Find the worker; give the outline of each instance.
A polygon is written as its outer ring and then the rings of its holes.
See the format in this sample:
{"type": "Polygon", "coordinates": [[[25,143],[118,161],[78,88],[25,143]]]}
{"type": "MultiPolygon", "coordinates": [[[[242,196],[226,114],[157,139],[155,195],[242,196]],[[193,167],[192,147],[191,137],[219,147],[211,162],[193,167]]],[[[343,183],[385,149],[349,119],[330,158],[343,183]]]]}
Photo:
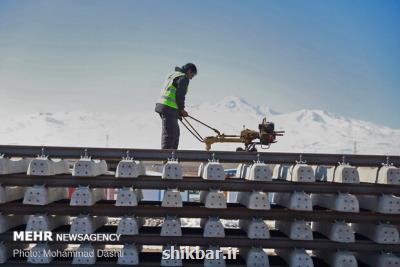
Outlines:
{"type": "Polygon", "coordinates": [[[185,97],[188,90],[189,81],[197,74],[197,67],[192,63],[188,63],[181,67],[175,67],[175,72],[169,75],[166,80],[163,87],[160,100],[156,104],[155,111],[159,114],[162,121],[162,126],[161,149],[177,149],[179,144],[180,131],[178,121],[182,117],[188,116],[188,113],[185,109],[185,97]]]}

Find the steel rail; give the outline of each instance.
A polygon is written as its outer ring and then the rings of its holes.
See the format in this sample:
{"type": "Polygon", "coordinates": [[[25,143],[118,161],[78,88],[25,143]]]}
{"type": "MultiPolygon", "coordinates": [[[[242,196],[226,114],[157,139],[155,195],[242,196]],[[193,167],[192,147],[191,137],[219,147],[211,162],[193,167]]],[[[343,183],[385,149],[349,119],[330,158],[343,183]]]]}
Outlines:
{"type": "MultiPolygon", "coordinates": [[[[147,266],[160,267],[160,261],[162,256],[161,252],[145,252],[141,251],[139,255],[140,262],[138,266],[147,266]]],[[[121,265],[117,263],[117,257],[98,257],[96,261],[96,266],[98,265],[104,267],[120,267],[121,265]]],[[[29,264],[26,262],[26,258],[20,257],[13,257],[13,258],[0,266],[4,267],[25,266],[34,266],[34,264],[29,264]]],[[[236,259],[226,259],[226,267],[246,267],[245,261],[240,254],[236,253],[236,259]]],[[[54,259],[51,263],[46,266],[61,267],[70,266],[72,262],[72,258],[70,257],[59,259],[54,259]]],[[[287,266],[284,260],[278,256],[274,255],[268,255],[269,262],[271,267],[285,267],[287,266]]],[[[204,259],[184,259],[183,262],[183,266],[188,267],[204,267],[204,259]]],[[[324,263],[321,259],[314,256],[312,256],[313,261],[315,266],[324,267],[330,267],[324,263]]]]}
{"type": "Polygon", "coordinates": [[[131,187],[143,189],[161,189],[176,188],[182,190],[201,190],[218,189],[226,191],[251,191],[255,190],[269,192],[284,192],[303,191],[309,193],[332,193],[343,192],[355,194],[363,194],[374,195],[389,194],[400,195],[400,185],[390,185],[366,183],[354,184],[347,184],[328,182],[316,182],[312,183],[302,182],[292,182],[279,180],[275,180],[268,182],[229,178],[223,181],[216,181],[203,179],[199,177],[185,177],[181,180],[177,180],[161,179],[161,177],[151,176],[143,176],[136,178],[116,178],[110,175],[106,175],[95,177],[79,177],[68,175],[40,176],[31,176],[24,174],[14,174],[12,175],[0,175],[0,184],[4,186],[30,186],[43,184],[50,187],[65,187],[88,186],[95,188],[112,188],[131,187]]]}
{"type": "Polygon", "coordinates": [[[110,201],[103,201],[103,203],[96,204],[92,206],[71,206],[67,203],[53,203],[43,206],[25,205],[21,203],[13,202],[2,204],[0,206],[0,212],[4,214],[14,214],[23,215],[41,213],[56,215],[64,215],[77,216],[81,214],[89,214],[95,216],[102,216],[119,217],[132,214],[141,217],[163,217],[171,215],[187,218],[200,218],[217,217],[225,219],[243,219],[256,217],[268,220],[286,220],[303,219],[309,221],[328,221],[343,220],[347,222],[364,223],[370,223],[389,222],[395,224],[400,224],[400,215],[385,214],[363,211],[356,213],[341,212],[322,209],[315,209],[312,211],[297,211],[284,208],[275,207],[270,210],[251,210],[239,205],[228,205],[228,209],[211,209],[200,205],[200,203],[185,203],[183,207],[179,208],[169,207],[161,207],[159,202],[150,203],[142,202],[138,206],[130,207],[120,207],[116,206],[110,201]]]}
{"type": "Polygon", "coordinates": [[[345,162],[357,166],[380,166],[384,163],[391,163],[397,166],[400,166],[400,156],[370,155],[334,154],[302,153],[255,152],[208,151],[184,150],[169,150],[147,149],[123,148],[103,148],[85,147],[29,146],[0,145],[0,154],[4,154],[8,157],[30,157],[42,154],[43,153],[55,158],[79,158],[85,154],[94,158],[98,158],[108,160],[118,160],[126,156],[128,150],[130,156],[141,160],[165,160],[170,157],[174,151],[176,157],[181,161],[207,161],[213,158],[217,159],[221,162],[252,162],[258,159],[267,163],[280,164],[293,164],[302,159],[309,164],[326,165],[336,165],[340,162],[345,162]]]}
{"type": "MultiPolygon", "coordinates": [[[[160,262],[162,255],[160,252],[141,252],[139,256],[139,265],[134,266],[143,266],[160,267],[160,262]]],[[[97,258],[95,266],[110,267],[121,267],[121,265],[117,263],[117,257],[106,257],[101,258],[97,258]]],[[[14,258],[5,263],[1,265],[2,267],[29,266],[38,266],[35,264],[30,264],[26,262],[26,259],[19,257],[18,258],[14,258]]],[[[237,255],[237,259],[226,259],[226,264],[223,266],[230,267],[246,267],[245,262],[240,255],[237,255]]],[[[283,259],[278,256],[274,255],[268,255],[269,261],[269,266],[274,267],[285,267],[287,266],[283,259]]],[[[46,266],[59,267],[64,267],[72,265],[72,258],[64,258],[62,259],[56,259],[46,266]]],[[[182,261],[184,267],[204,267],[204,259],[186,259],[182,261]]],[[[330,267],[325,263],[320,259],[312,256],[313,261],[315,266],[324,267],[330,267]]],[[[77,266],[83,266],[82,264],[77,266]]]]}
{"type": "MultiPolygon", "coordinates": [[[[37,266],[37,264],[30,264],[25,261],[17,261],[13,260],[7,262],[3,264],[0,265],[3,267],[9,267],[24,266],[22,267],[31,266],[37,266]]],[[[84,266],[82,265],[72,265],[72,259],[68,261],[67,260],[59,261],[53,261],[49,264],[44,265],[46,266],[56,267],[77,266],[84,266]]],[[[98,261],[97,260],[95,266],[110,267],[121,267],[121,264],[117,264],[116,259],[115,258],[114,262],[98,261]]],[[[156,262],[152,261],[149,262],[145,261],[140,261],[140,264],[134,266],[140,266],[147,267],[145,266],[154,267],[160,267],[160,262],[156,262]]],[[[204,263],[184,263],[183,267],[204,267],[204,263]]],[[[239,264],[227,264],[224,266],[229,267],[246,267],[246,264],[241,264],[237,263],[239,264]]],[[[283,267],[287,265],[285,265],[269,265],[272,267],[283,267]]]]}
{"type": "MultiPolygon", "coordinates": [[[[118,245],[132,243],[139,245],[159,245],[174,244],[182,246],[204,246],[239,247],[258,247],[274,249],[303,248],[313,250],[319,249],[326,250],[336,250],[361,251],[383,251],[400,252],[400,246],[393,244],[380,244],[367,240],[358,241],[354,243],[346,243],[336,242],[324,239],[304,240],[295,240],[285,237],[273,237],[269,239],[250,239],[245,236],[227,236],[223,238],[215,238],[205,237],[201,234],[187,234],[180,236],[161,236],[155,233],[146,233],[135,235],[122,235],[118,241],[90,241],[94,244],[101,244],[118,245]]],[[[0,234],[0,239],[5,242],[10,243],[15,243],[12,232],[8,232],[4,234],[0,234]]],[[[63,241],[54,240],[47,243],[81,244],[81,241],[71,241],[67,240],[63,241]]],[[[18,241],[18,243],[30,243],[33,241],[18,241]]]]}
{"type": "MultiPolygon", "coordinates": [[[[22,267],[31,266],[37,266],[37,264],[30,264],[25,261],[18,261],[12,260],[0,265],[3,267],[9,267],[24,266],[22,267]]],[[[71,260],[53,261],[49,264],[44,265],[46,266],[57,267],[61,267],[72,266],[72,258],[71,260]]],[[[117,260],[115,258],[114,262],[106,261],[96,261],[96,266],[109,267],[121,267],[121,264],[117,264],[117,260]]],[[[153,267],[160,267],[160,262],[148,261],[143,261],[141,260],[139,264],[134,266],[153,267]]],[[[183,267],[204,267],[204,262],[190,263],[184,262],[183,267]]],[[[245,267],[248,265],[241,263],[235,264],[227,264],[223,266],[230,267],[245,267]]],[[[276,265],[272,264],[271,267],[284,267],[288,265],[276,265]]],[[[85,266],[83,265],[73,265],[74,266],[85,266]]],[[[327,264],[322,266],[328,266],[327,264]]]]}

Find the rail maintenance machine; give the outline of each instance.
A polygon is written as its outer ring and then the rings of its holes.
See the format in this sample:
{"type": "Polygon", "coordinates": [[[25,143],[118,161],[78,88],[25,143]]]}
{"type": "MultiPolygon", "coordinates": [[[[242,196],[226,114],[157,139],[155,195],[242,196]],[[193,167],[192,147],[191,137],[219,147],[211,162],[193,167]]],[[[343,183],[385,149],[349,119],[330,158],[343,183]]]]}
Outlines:
{"type": "Polygon", "coordinates": [[[268,122],[265,117],[258,126],[258,131],[245,128],[241,131],[239,135],[229,135],[222,133],[218,130],[195,118],[191,116],[181,117],[181,122],[196,139],[205,144],[207,152],[211,149],[212,144],[217,143],[240,143],[244,144],[244,148],[239,146],[235,151],[244,151],[253,152],[257,151],[257,145],[264,149],[268,149],[272,143],[276,143],[276,136],[283,136],[284,131],[275,131],[275,124],[272,122],[268,122]],[[187,117],[191,119],[214,131],[217,134],[214,136],[208,136],[203,138],[187,119],[187,117]]]}

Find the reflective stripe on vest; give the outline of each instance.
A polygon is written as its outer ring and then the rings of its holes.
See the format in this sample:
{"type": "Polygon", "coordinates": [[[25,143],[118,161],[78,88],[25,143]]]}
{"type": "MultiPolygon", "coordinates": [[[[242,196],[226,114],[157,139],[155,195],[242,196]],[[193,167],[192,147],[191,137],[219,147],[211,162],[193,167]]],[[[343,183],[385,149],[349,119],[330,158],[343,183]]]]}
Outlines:
{"type": "Polygon", "coordinates": [[[175,109],[179,109],[176,103],[176,88],[173,84],[174,79],[178,77],[185,76],[185,74],[181,72],[176,72],[172,74],[166,79],[161,95],[161,98],[159,102],[160,103],[167,106],[171,107],[175,109]]]}

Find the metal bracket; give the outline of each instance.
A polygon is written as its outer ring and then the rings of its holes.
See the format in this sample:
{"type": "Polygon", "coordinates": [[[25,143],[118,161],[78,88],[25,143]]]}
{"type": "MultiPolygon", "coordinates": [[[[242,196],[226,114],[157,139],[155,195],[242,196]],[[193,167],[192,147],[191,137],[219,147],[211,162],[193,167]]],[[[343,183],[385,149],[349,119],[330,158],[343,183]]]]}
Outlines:
{"type": "Polygon", "coordinates": [[[90,155],[89,157],[88,155],[88,151],[85,147],[84,151],[84,155],[80,157],[82,158],[80,159],[91,159],[90,155]]]}
{"type": "Polygon", "coordinates": [[[344,155],[342,155],[342,162],[338,162],[338,165],[351,165],[347,162],[346,161],[346,156],[344,155]]]}
{"type": "Polygon", "coordinates": [[[211,157],[212,158],[207,161],[211,162],[218,162],[218,161],[215,156],[215,153],[212,153],[211,157]]]}
{"type": "Polygon", "coordinates": [[[299,160],[294,162],[296,162],[296,164],[305,164],[308,162],[305,160],[303,160],[303,156],[301,153],[299,156],[299,160]]]}
{"type": "Polygon", "coordinates": [[[126,156],[121,158],[124,160],[133,160],[133,157],[130,156],[130,150],[127,150],[126,152],[126,156]]]}
{"type": "Polygon", "coordinates": [[[48,157],[49,156],[45,154],[45,147],[42,147],[41,150],[41,154],[39,155],[37,155],[37,157],[43,159],[47,159],[48,157]]]}
{"type": "Polygon", "coordinates": [[[178,158],[176,156],[174,150],[171,154],[171,158],[168,158],[168,161],[171,161],[178,162],[178,158]]]}
{"type": "Polygon", "coordinates": [[[393,166],[393,163],[390,163],[390,157],[388,156],[386,156],[386,162],[381,164],[383,165],[381,166],[393,166]]]}
{"type": "Polygon", "coordinates": [[[259,153],[257,153],[256,158],[257,156],[257,160],[252,162],[256,163],[265,163],[259,159],[261,158],[261,157],[259,153]]]}

